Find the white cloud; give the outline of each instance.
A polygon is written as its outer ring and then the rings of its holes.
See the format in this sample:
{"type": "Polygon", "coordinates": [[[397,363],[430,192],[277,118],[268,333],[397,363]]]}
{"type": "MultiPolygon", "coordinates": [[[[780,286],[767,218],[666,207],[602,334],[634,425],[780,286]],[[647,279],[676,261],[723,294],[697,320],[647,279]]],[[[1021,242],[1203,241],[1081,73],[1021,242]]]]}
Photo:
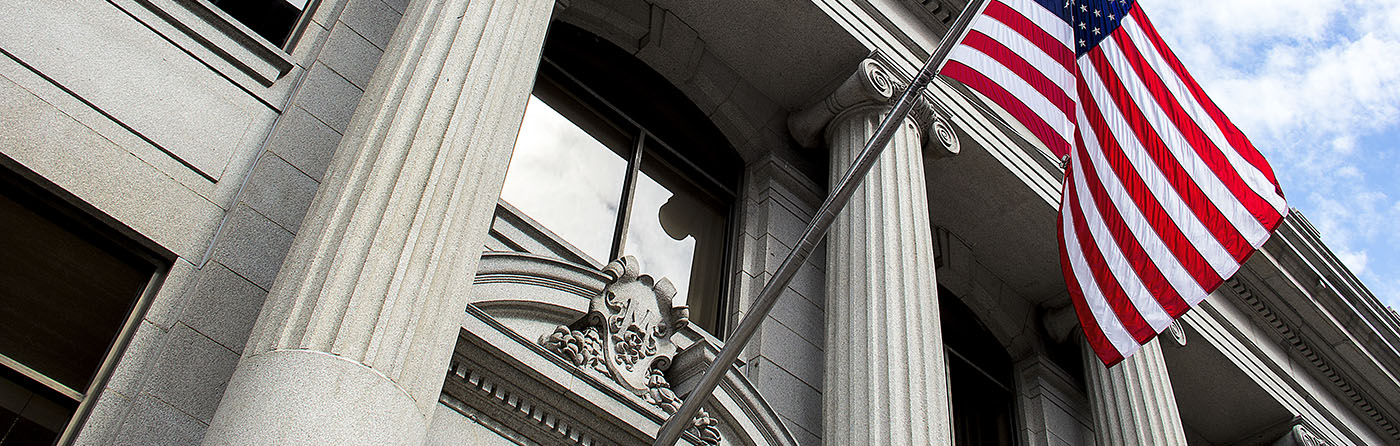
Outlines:
{"type": "Polygon", "coordinates": [[[1142,6],[1165,39],[1216,102],[1270,160],[1292,205],[1302,210],[1321,233],[1331,249],[1388,305],[1400,305],[1400,231],[1393,230],[1400,218],[1400,180],[1394,177],[1400,166],[1394,151],[1400,138],[1400,0],[1231,0],[1223,2],[1142,0],[1142,6]]]}

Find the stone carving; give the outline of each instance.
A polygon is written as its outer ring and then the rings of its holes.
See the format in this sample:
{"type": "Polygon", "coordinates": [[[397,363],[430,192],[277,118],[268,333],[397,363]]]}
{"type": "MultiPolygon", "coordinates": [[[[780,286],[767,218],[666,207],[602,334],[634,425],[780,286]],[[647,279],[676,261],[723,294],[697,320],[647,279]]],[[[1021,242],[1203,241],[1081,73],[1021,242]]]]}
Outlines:
{"type": "Polygon", "coordinates": [[[1178,346],[1186,346],[1187,342],[1186,333],[1179,320],[1176,320],[1169,326],[1167,331],[1172,339],[1173,339],[1178,346]]]}
{"type": "MultiPolygon", "coordinates": [[[[856,71],[830,94],[819,102],[789,115],[788,125],[790,133],[799,144],[805,147],[818,147],[828,124],[846,113],[872,108],[882,112],[887,112],[908,84],[908,80],[890,68],[884,56],[876,54],[861,61],[856,71]]],[[[925,93],[915,100],[908,119],[927,142],[925,149],[928,158],[942,158],[958,154],[960,150],[957,137],[952,128],[951,122],[935,107],[931,94],[925,93]]]]}
{"type": "MultiPolygon", "coordinates": [[[[607,264],[602,272],[610,279],[602,291],[591,299],[588,313],[573,324],[559,326],[551,333],[540,337],[539,344],[583,370],[590,370],[611,379],[647,402],[657,406],[669,415],[679,409],[682,401],[672,390],[663,372],[670,367],[676,348],[670,339],[676,332],[689,324],[688,307],[673,305],[676,289],[667,278],[656,279],[640,273],[638,260],[630,255],[607,264]]],[[[717,444],[720,438],[717,422],[702,409],[687,430],[707,444],[717,444]]]]}
{"type": "Polygon", "coordinates": [[[589,327],[582,331],[573,330],[566,326],[558,326],[554,332],[544,337],[540,340],[541,345],[570,361],[577,367],[594,370],[604,375],[608,375],[608,369],[604,363],[603,346],[596,327],[589,327]]]}
{"type": "MultiPolygon", "coordinates": [[[[658,406],[667,414],[671,415],[678,411],[683,402],[672,390],[662,371],[653,368],[648,380],[649,390],[644,398],[648,402],[658,406]]],[[[706,444],[718,444],[720,437],[717,420],[709,415],[707,411],[702,408],[698,412],[691,425],[687,430],[698,437],[706,444]]]]}

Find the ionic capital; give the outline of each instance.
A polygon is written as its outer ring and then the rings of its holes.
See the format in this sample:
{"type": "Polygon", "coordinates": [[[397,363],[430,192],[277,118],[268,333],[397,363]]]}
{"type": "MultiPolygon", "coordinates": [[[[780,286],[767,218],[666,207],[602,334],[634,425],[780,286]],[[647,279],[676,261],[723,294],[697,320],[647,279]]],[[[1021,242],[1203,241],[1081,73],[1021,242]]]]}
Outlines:
{"type": "MultiPolygon", "coordinates": [[[[887,113],[908,84],[908,80],[899,72],[892,69],[878,53],[861,61],[854,72],[827,97],[808,107],[792,114],[788,121],[789,130],[796,141],[804,147],[818,147],[822,145],[826,130],[832,122],[865,113],[887,113]]],[[[930,95],[926,93],[918,96],[907,119],[925,142],[924,152],[932,159],[957,154],[959,150],[958,140],[948,119],[938,112],[930,95]]]]}

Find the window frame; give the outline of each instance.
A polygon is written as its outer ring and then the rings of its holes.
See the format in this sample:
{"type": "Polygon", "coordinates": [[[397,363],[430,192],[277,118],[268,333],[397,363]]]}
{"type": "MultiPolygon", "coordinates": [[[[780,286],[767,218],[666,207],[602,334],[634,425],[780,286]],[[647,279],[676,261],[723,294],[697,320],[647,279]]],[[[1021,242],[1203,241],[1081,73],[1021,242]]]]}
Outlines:
{"type": "Polygon", "coordinates": [[[296,76],[287,76],[297,68],[290,53],[299,42],[322,0],[309,0],[289,35],[287,43],[279,47],[260,36],[207,0],[106,0],[204,64],[273,108],[279,109],[292,89],[281,86],[296,76]]]}
{"type": "Polygon", "coordinates": [[[59,395],[77,403],[54,444],[67,445],[73,442],[91,414],[153,301],[169,274],[176,256],[153,243],[143,239],[138,233],[92,207],[75,196],[5,156],[0,156],[0,184],[11,184],[17,186],[12,193],[26,195],[67,220],[57,224],[64,229],[82,227],[151,265],[152,272],[132,304],[111,342],[107,346],[91,380],[85,389],[73,389],[44,374],[0,353],[0,367],[8,369],[59,395]]]}
{"type": "MultiPolygon", "coordinates": [[[[565,95],[596,122],[588,123],[605,125],[630,138],[629,153],[617,153],[627,164],[617,211],[614,216],[612,235],[607,262],[619,258],[626,252],[627,238],[633,212],[638,179],[641,174],[644,157],[650,157],[651,161],[668,165],[687,181],[726,204],[721,211],[724,218],[718,289],[719,293],[715,298],[716,319],[713,336],[723,339],[732,309],[731,273],[735,270],[735,245],[738,239],[736,232],[740,197],[736,189],[742,185],[727,185],[691,160],[684,154],[627,114],[547,55],[543,55],[541,59],[534,90],[538,91],[542,82],[550,84],[551,93],[565,95]]],[[[572,247],[571,241],[560,240],[572,247]]]]}

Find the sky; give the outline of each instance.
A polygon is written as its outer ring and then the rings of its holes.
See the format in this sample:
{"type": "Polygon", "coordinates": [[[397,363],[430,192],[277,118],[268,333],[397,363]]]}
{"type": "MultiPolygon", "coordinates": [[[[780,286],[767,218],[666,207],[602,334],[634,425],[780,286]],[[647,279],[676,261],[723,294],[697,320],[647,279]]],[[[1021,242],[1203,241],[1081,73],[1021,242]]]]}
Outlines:
{"type": "Polygon", "coordinates": [[[1325,243],[1384,304],[1400,309],[1400,0],[1139,0],[1140,6],[1203,88],[1270,161],[1291,207],[1300,210],[1321,234],[1325,243]]]}

